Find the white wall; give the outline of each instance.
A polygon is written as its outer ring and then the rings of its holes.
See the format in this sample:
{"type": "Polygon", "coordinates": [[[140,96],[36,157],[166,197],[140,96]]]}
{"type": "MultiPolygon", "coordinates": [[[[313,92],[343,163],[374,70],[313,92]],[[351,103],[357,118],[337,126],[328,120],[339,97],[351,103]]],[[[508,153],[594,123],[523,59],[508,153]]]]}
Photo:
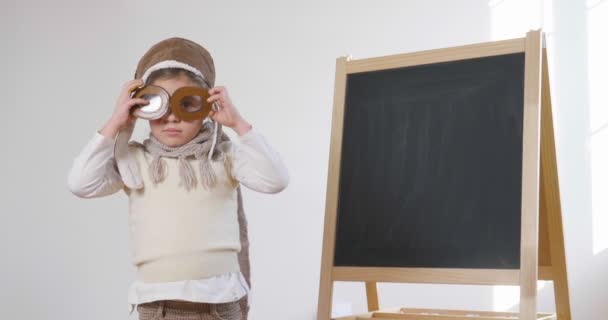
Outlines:
{"type": "MultiPolygon", "coordinates": [[[[121,84],[132,77],[136,62],[149,46],[165,37],[180,36],[195,40],[209,48],[215,59],[219,83],[227,86],[237,107],[279,149],[291,171],[291,186],[276,197],[245,192],[245,206],[250,222],[251,249],[254,287],[252,319],[314,319],[316,310],[329,145],[335,57],[348,54],[361,58],[494,40],[512,34],[523,36],[528,29],[548,22],[540,2],[470,0],[456,1],[312,1],[288,3],[284,1],[217,2],[205,1],[54,1],[1,2],[2,52],[2,94],[9,98],[0,129],[5,142],[1,167],[2,247],[0,306],[4,317],[20,319],[127,319],[126,291],[134,275],[130,262],[126,199],[123,194],[95,200],[79,200],[66,191],[66,175],[74,156],[110,115],[121,84]],[[523,11],[504,8],[523,5],[523,11]]],[[[607,314],[608,254],[602,235],[608,227],[605,201],[607,173],[600,162],[608,145],[603,92],[589,89],[608,85],[605,75],[589,79],[589,61],[601,61],[588,52],[588,5],[584,1],[554,0],[552,45],[559,160],[569,272],[574,319],[598,319],[607,314]],[[589,126],[592,111],[597,115],[594,130],[589,126]]],[[[466,286],[381,284],[381,306],[502,309],[517,307],[512,288],[466,286]]],[[[336,285],[334,302],[355,312],[366,309],[362,284],[343,283],[336,285]]],[[[550,283],[541,288],[540,306],[544,310],[554,310],[550,283]]],[[[138,124],[136,134],[140,140],[147,134],[147,124],[138,124]]],[[[592,29],[596,40],[606,35],[606,29],[592,29]]]]}
{"type": "Polygon", "coordinates": [[[608,231],[608,173],[606,169],[608,165],[608,105],[606,93],[608,86],[608,64],[604,61],[608,55],[608,24],[608,1],[582,1],[556,0],[554,7],[555,17],[554,48],[555,84],[554,96],[558,111],[558,158],[560,169],[567,253],[573,310],[576,319],[603,319],[608,317],[608,245],[607,241],[608,231]]]}

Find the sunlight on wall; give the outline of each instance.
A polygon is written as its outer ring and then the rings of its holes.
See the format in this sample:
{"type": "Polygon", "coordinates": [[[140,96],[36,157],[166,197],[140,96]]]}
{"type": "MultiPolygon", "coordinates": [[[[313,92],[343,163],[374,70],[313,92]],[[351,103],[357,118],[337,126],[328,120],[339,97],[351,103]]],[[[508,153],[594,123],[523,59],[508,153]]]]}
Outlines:
{"type": "Polygon", "coordinates": [[[593,255],[600,253],[608,248],[608,124],[608,105],[606,92],[608,88],[608,64],[606,60],[608,56],[608,1],[587,1],[588,13],[588,62],[590,114],[590,133],[591,175],[593,230],[593,255]]]}
{"type": "Polygon", "coordinates": [[[593,222],[593,254],[596,255],[608,249],[608,157],[608,130],[605,126],[604,129],[592,135],[591,140],[591,159],[592,181],[592,200],[593,222]]]}
{"type": "MultiPolygon", "coordinates": [[[[508,311],[515,312],[519,309],[515,307],[519,304],[520,292],[520,286],[494,286],[493,297],[493,307],[494,311],[508,311]]],[[[546,286],[546,281],[539,281],[537,291],[541,290],[546,286]]]]}
{"type": "Polygon", "coordinates": [[[491,14],[491,40],[499,40],[524,37],[527,32],[533,29],[538,29],[541,25],[541,18],[542,0],[490,0],[488,4],[491,14]]]}

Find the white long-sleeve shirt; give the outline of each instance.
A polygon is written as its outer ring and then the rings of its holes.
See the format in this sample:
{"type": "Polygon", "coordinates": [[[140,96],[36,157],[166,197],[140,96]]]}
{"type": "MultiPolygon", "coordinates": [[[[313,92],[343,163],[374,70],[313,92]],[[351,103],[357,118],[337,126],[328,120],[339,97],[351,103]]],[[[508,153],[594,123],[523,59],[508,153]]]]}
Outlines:
{"type": "MultiPolygon", "coordinates": [[[[181,300],[197,302],[219,303],[236,301],[251,292],[241,272],[229,272],[212,278],[159,283],[146,283],[139,281],[134,281],[129,288],[128,301],[131,313],[137,304],[159,300],[181,300]]],[[[253,128],[249,132],[239,137],[232,160],[232,172],[233,178],[249,189],[264,193],[278,193],[286,187],[289,181],[288,172],[279,154],[272,148],[263,135],[253,128]]],[[[117,168],[113,152],[115,140],[104,136],[97,131],[74,160],[68,176],[68,187],[71,192],[81,198],[91,198],[107,196],[115,193],[123,189],[124,185],[117,168]]]]}

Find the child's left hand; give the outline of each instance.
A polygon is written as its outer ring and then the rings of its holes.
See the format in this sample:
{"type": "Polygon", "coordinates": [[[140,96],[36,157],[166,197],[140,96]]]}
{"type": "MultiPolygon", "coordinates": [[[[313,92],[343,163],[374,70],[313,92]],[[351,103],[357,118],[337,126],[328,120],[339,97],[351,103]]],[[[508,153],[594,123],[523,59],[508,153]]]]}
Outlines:
{"type": "Polygon", "coordinates": [[[251,129],[251,125],[244,119],[233,104],[228,95],[227,89],[221,86],[217,86],[209,90],[210,97],[206,100],[210,103],[217,103],[219,110],[217,111],[212,110],[209,115],[212,119],[222,125],[230,128],[236,131],[238,135],[243,135],[251,129]]]}

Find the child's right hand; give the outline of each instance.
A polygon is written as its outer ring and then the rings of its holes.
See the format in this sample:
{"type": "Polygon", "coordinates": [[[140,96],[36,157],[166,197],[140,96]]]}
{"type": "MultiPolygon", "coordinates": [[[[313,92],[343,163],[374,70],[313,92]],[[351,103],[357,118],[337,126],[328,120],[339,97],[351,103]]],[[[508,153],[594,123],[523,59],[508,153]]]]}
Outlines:
{"type": "Polygon", "coordinates": [[[141,79],[129,80],[124,84],[119,95],[112,115],[100,133],[111,138],[115,137],[118,132],[124,128],[134,125],[136,117],[131,114],[131,108],[136,105],[148,105],[148,101],[140,98],[136,99],[131,98],[131,93],[138,87],[142,86],[144,83],[141,79]]]}

